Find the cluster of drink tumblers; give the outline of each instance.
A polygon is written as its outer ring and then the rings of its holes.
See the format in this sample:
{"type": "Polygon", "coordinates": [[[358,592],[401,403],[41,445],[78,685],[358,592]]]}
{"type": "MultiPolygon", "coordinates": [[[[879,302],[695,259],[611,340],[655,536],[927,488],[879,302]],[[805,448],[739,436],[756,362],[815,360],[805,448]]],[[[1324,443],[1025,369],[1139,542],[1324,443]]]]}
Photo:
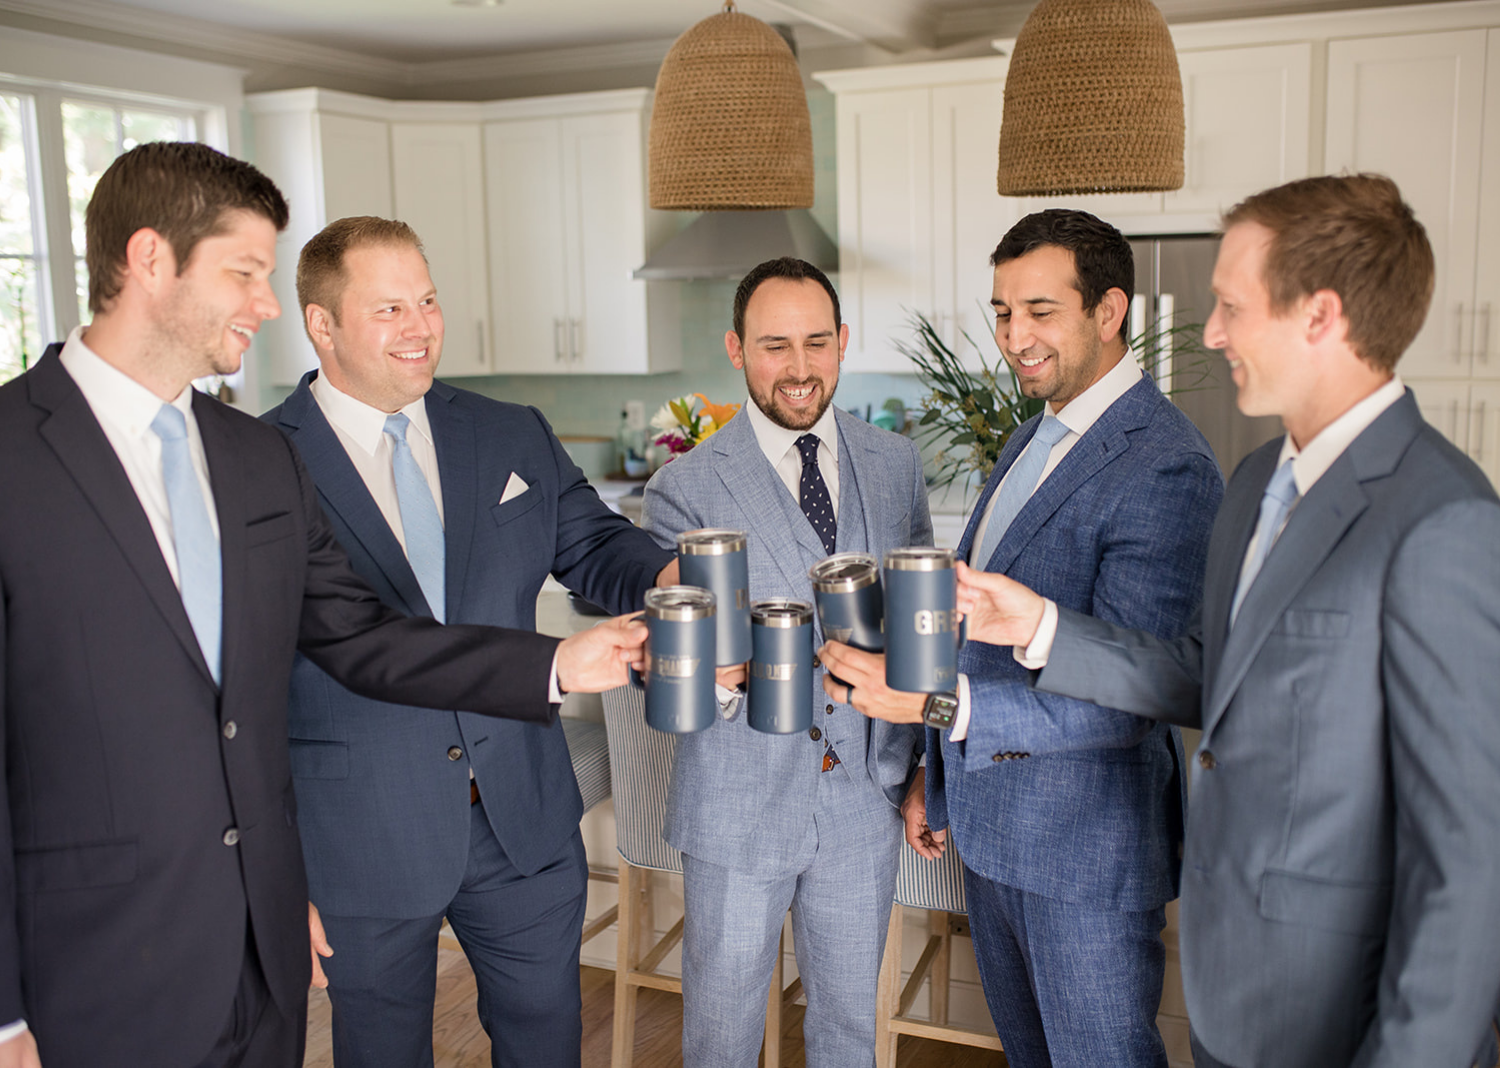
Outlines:
{"type": "MultiPolygon", "coordinates": [[[[745,532],[705,528],[677,535],[681,585],[651,589],[644,600],[648,633],[645,671],[631,677],[645,692],[646,722],[657,730],[678,734],[707,730],[718,716],[714,668],[750,663],[745,701],[748,726],[763,733],[788,734],[809,730],[813,719],[813,604],[783,597],[750,603],[745,532]]],[[[886,684],[896,690],[927,693],[951,690],[956,682],[956,657],[961,638],[957,624],[955,557],[950,550],[911,546],[886,552],[883,570],[869,553],[840,553],[824,559],[810,570],[819,621],[827,638],[870,652],[886,652],[886,684]]]]}

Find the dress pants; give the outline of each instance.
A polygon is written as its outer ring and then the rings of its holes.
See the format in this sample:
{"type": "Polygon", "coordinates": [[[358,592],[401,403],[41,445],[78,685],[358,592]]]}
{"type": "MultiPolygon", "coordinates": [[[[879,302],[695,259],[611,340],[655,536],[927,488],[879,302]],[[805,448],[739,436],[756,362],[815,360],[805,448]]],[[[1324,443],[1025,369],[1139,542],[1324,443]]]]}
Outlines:
{"type": "Polygon", "coordinates": [[[799,826],[785,828],[802,842],[789,869],[768,874],[741,872],[684,855],[683,1060],[685,1068],[754,1068],[763,1040],[769,985],[783,920],[790,907],[796,956],[807,999],[804,1032],[807,1068],[868,1068],[873,1064],[878,976],[894,894],[902,832],[899,814],[865,777],[856,782],[840,764],[820,775],[816,804],[799,826]]]}
{"type": "Polygon", "coordinates": [[[296,1010],[289,1016],[280,1009],[270,995],[251,933],[247,925],[246,947],[235,997],[223,1031],[214,1046],[194,1068],[301,1068],[304,1058],[307,1019],[306,998],[300,999],[296,1010]]]}
{"type": "Polygon", "coordinates": [[[486,819],[482,799],[472,807],[469,863],[457,894],[442,913],[414,919],[384,919],[322,915],[333,956],[323,960],[332,1008],[334,1059],[337,1068],[416,1068],[433,1066],[432,1032],[439,928],[445,914],[474,971],[478,990],[478,1016],[492,1043],[491,1064],[497,1068],[578,1068],[581,1055],[581,1009],[579,954],[587,888],[587,867],[581,833],[575,832],[555,858],[534,875],[523,876],[511,864],[486,819]]]}
{"type": "Polygon", "coordinates": [[[964,881],[972,935],[987,1004],[1012,1068],[1167,1068],[1165,1048],[1156,1023],[1163,985],[1165,949],[1160,936],[1166,920],[1163,907],[1134,913],[1100,909],[1033,894],[981,877],[965,866],[964,881]]]}

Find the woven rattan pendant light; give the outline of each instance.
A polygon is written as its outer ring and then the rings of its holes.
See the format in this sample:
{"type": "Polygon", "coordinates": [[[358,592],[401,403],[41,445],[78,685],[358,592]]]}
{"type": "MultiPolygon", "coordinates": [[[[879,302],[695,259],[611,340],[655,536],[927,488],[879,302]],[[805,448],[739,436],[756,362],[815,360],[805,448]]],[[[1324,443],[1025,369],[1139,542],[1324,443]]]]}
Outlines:
{"type": "Polygon", "coordinates": [[[1040,0],[1017,37],[1007,76],[999,148],[998,189],[1004,195],[1045,195],[1173,190],[1184,182],[1184,105],[1177,57],[1165,20],[1150,0],[1040,0]]]}
{"type": "Polygon", "coordinates": [[[664,59],[657,78],[649,138],[650,206],[665,210],[782,209],[811,207],[814,197],[812,138],[806,95],[796,59],[782,37],[766,23],[735,10],[732,0],[727,1],[722,12],[697,23],[678,38],[664,59]]]}

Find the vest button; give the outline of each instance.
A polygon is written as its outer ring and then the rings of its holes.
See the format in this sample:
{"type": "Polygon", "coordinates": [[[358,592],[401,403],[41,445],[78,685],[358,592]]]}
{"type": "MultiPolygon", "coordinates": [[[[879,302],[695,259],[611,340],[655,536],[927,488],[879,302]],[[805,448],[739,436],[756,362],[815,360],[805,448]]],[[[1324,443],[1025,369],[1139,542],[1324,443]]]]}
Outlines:
{"type": "Polygon", "coordinates": [[[821,739],[822,733],[818,727],[812,727],[809,731],[809,735],[812,740],[817,741],[821,739]]]}

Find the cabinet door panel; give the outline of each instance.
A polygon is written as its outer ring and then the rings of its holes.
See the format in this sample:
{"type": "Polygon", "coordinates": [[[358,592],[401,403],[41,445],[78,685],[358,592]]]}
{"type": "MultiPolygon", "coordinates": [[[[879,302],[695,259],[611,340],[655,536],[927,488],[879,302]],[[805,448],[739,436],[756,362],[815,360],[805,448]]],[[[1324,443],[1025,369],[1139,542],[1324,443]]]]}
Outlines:
{"type": "Polygon", "coordinates": [[[1375,171],[1393,178],[1427,230],[1437,262],[1436,286],[1426,324],[1401,361],[1406,375],[1467,377],[1473,340],[1472,324],[1485,46],[1484,30],[1455,32],[1332,41],[1329,45],[1327,123],[1325,163],[1328,172],[1375,171]]]}
{"type": "Polygon", "coordinates": [[[1500,486],[1500,382],[1476,382],[1471,386],[1468,437],[1468,453],[1484,471],[1493,485],[1500,486]]]}
{"type": "Polygon", "coordinates": [[[850,371],[910,371],[910,362],[894,348],[893,339],[910,337],[909,315],[917,310],[931,317],[935,313],[933,253],[931,90],[921,89],[853,93],[838,99],[838,139],[840,278],[841,306],[850,330],[846,369],[850,371]]]}
{"type": "Polygon", "coordinates": [[[1406,383],[1413,389],[1422,417],[1451,442],[1467,452],[1469,447],[1470,389],[1469,383],[1439,380],[1417,380],[1405,379],[1406,383]]]}
{"type": "Polygon", "coordinates": [[[491,276],[490,308],[493,326],[493,364],[497,373],[563,373],[567,370],[565,333],[567,320],[562,179],[562,146],[558,120],[550,118],[489,123],[484,128],[491,276]]]}
{"type": "Polygon", "coordinates": [[[446,377],[492,373],[487,317],[488,277],[485,244],[485,206],[480,130],[477,124],[393,123],[391,129],[396,214],[414,228],[423,241],[444,316],[445,338],[439,374],[446,377]]]}
{"type": "Polygon", "coordinates": [[[1490,29],[1487,35],[1487,64],[1479,210],[1479,227],[1476,272],[1472,370],[1476,379],[1500,379],[1500,30],[1490,29]]]}
{"type": "Polygon", "coordinates": [[[317,115],[322,175],[321,189],[324,205],[323,224],[348,216],[367,215],[389,218],[393,213],[392,160],[389,125],[383,121],[324,113],[317,115]]]}
{"type": "Polygon", "coordinates": [[[1252,193],[1308,174],[1311,44],[1294,44],[1181,53],[1178,58],[1183,82],[1186,122],[1185,183],[1182,189],[1165,194],[1167,212],[1221,212],[1252,193]]]}

